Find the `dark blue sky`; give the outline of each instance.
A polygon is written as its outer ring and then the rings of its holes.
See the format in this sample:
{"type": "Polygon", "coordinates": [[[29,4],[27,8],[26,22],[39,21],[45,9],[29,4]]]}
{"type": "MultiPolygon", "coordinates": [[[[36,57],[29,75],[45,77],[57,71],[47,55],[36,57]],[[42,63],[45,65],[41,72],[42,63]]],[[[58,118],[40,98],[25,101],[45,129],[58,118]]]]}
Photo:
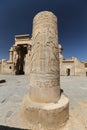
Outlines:
{"type": "Polygon", "coordinates": [[[87,61],[87,0],[0,0],[0,59],[4,58],[8,59],[9,58],[9,54],[8,51],[10,48],[14,43],[14,37],[15,35],[28,34],[32,35],[32,24],[33,18],[38,12],[46,10],[51,11],[58,17],[58,25],[59,37],[59,41],[64,49],[63,52],[63,54],[65,58],[69,58],[73,56],[77,57],[79,60],[83,60],[87,61]]]}

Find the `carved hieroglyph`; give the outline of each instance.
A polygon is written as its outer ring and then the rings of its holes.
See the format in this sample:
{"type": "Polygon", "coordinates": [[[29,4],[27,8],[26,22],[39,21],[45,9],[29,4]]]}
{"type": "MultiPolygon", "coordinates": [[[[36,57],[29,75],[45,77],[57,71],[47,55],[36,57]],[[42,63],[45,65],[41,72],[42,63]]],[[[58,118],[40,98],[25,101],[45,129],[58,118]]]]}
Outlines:
{"type": "Polygon", "coordinates": [[[33,21],[33,38],[32,36],[33,42],[31,60],[31,64],[30,81],[30,98],[35,101],[38,102],[46,102],[44,103],[51,102],[57,102],[60,96],[60,87],[59,69],[59,65],[58,40],[57,24],[57,20],[56,16],[53,13],[46,11],[44,12],[42,12],[35,16],[34,20],[33,21]]]}

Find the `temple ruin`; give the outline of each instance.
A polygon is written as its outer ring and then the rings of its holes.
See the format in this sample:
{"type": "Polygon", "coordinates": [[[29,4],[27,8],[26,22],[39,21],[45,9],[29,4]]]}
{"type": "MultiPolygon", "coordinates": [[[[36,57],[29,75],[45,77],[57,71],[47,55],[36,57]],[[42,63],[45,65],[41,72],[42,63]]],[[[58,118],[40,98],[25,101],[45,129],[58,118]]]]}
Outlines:
{"type": "MultiPolygon", "coordinates": [[[[32,38],[29,34],[26,34],[22,35],[16,35],[15,38],[15,42],[11,48],[10,47],[9,54],[9,60],[4,59],[0,60],[0,74],[7,74],[14,75],[18,75],[22,74],[29,75],[30,72],[31,60],[32,44],[33,39],[32,38]]],[[[78,60],[77,57],[72,57],[68,59],[67,59],[62,55],[62,51],[63,49],[61,45],[59,44],[57,48],[59,51],[60,67],[60,75],[65,76],[87,76],[87,61],[83,62],[78,60]]],[[[34,29],[37,30],[37,28],[34,29]]],[[[55,35],[53,34],[52,34],[53,36],[55,35]]]]}

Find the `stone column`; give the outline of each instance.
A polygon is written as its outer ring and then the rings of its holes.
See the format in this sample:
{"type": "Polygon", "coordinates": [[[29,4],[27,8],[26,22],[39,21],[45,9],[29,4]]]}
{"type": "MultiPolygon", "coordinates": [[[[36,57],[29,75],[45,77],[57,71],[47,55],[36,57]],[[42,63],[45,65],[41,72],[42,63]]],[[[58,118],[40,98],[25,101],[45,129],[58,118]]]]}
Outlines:
{"type": "Polygon", "coordinates": [[[13,61],[13,47],[11,47],[10,51],[9,49],[10,61],[13,61]]]}
{"type": "Polygon", "coordinates": [[[59,72],[60,74],[59,67],[59,63],[58,40],[57,22],[57,18],[56,17],[53,13],[49,12],[45,11],[47,12],[42,12],[36,15],[33,21],[33,42],[31,60],[31,64],[30,81],[30,97],[33,101],[40,102],[46,102],[44,103],[51,102],[57,102],[60,97],[60,79],[59,72]]]}
{"type": "Polygon", "coordinates": [[[17,61],[18,59],[17,46],[15,44],[13,47],[13,59],[14,67],[13,71],[15,72],[12,73],[16,74],[18,69],[17,61]]]}
{"type": "Polygon", "coordinates": [[[24,116],[27,120],[29,125],[30,122],[30,128],[33,130],[34,130],[34,127],[37,130],[43,129],[44,130],[50,129],[54,130],[58,130],[59,129],[58,127],[64,124],[66,124],[65,123],[69,117],[69,102],[68,98],[63,95],[60,90],[60,78],[59,59],[58,39],[57,23],[57,19],[55,15],[52,12],[44,11],[39,13],[34,17],[33,24],[33,31],[32,38],[33,42],[31,56],[31,62],[30,81],[30,87],[28,95],[26,95],[23,101],[23,107],[22,105],[23,113],[24,116]]]}

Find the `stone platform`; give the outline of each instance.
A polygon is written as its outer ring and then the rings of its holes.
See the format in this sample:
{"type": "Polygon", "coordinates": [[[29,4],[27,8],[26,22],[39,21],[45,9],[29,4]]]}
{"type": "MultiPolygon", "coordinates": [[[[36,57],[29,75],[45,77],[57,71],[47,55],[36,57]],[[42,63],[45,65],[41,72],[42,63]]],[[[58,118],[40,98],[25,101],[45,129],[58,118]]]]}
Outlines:
{"type": "Polygon", "coordinates": [[[55,129],[59,128],[59,126],[61,126],[65,124],[69,116],[69,99],[62,94],[59,101],[56,103],[40,103],[32,102],[29,97],[29,94],[27,94],[24,98],[22,107],[23,115],[22,117],[26,117],[25,118],[27,121],[28,122],[30,123],[37,128],[38,123],[39,125],[40,123],[41,127],[45,127],[47,130],[47,128],[52,129],[52,128],[55,129]]]}

